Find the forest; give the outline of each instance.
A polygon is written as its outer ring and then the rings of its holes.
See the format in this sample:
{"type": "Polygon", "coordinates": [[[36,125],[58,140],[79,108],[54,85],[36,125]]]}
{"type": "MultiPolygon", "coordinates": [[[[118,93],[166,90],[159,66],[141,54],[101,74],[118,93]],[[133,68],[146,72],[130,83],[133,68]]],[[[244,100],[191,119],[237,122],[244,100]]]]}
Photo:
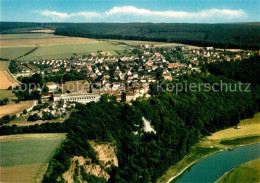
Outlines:
{"type": "MultiPolygon", "coordinates": [[[[67,138],[57,151],[50,163],[47,171],[44,176],[43,182],[65,182],[60,176],[71,167],[69,159],[74,156],[82,156],[91,158],[93,162],[99,164],[96,154],[87,140],[94,140],[98,142],[112,142],[116,144],[119,167],[111,167],[108,171],[110,175],[109,182],[154,182],[172,165],[182,159],[185,154],[189,153],[190,147],[199,141],[200,138],[216,131],[227,127],[234,126],[242,119],[251,117],[260,110],[260,91],[259,80],[252,80],[252,76],[260,72],[259,67],[254,66],[260,64],[259,56],[255,55],[249,59],[241,61],[232,62],[228,63],[224,62],[213,63],[208,65],[203,73],[193,73],[189,75],[180,76],[178,81],[172,81],[173,84],[184,82],[191,83],[208,83],[212,84],[221,81],[235,84],[239,81],[248,82],[252,82],[250,88],[252,92],[230,91],[221,92],[189,91],[184,91],[176,95],[175,92],[158,92],[153,90],[151,85],[151,96],[148,100],[140,99],[132,102],[132,105],[117,102],[115,98],[103,95],[98,103],[91,102],[85,105],[81,104],[76,104],[76,109],[64,123],[48,123],[26,127],[8,126],[2,126],[0,129],[0,135],[28,133],[59,133],[64,132],[68,133],[67,138]],[[143,125],[142,116],[150,121],[156,133],[147,133],[143,131],[143,125]],[[242,74],[233,74],[238,72],[242,74]],[[247,70],[249,68],[254,70],[247,70]]],[[[105,180],[85,174],[83,179],[99,182],[105,180]]]]}
{"type": "Polygon", "coordinates": [[[82,37],[102,39],[112,39],[135,40],[149,41],[172,42],[181,43],[199,46],[212,46],[220,48],[232,48],[255,49],[260,49],[260,34],[259,36],[260,26],[259,22],[251,23],[239,23],[205,24],[170,23],[93,23],[34,23],[12,22],[0,22],[0,33],[26,33],[30,30],[46,28],[55,30],[55,34],[60,35],[82,37]]]}

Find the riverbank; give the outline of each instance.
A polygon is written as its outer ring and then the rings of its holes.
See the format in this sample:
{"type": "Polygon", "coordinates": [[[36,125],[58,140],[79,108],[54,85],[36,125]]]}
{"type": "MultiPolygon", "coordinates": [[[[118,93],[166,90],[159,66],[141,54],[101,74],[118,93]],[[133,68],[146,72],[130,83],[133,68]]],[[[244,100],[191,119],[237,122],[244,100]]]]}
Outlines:
{"type": "Polygon", "coordinates": [[[226,183],[224,182],[234,183],[239,181],[240,182],[259,182],[260,180],[260,159],[256,159],[240,165],[232,169],[231,171],[227,172],[214,183],[226,183]]]}
{"type": "Polygon", "coordinates": [[[185,171],[189,167],[200,160],[204,158],[220,151],[228,149],[232,149],[235,147],[243,145],[258,143],[260,142],[259,138],[260,136],[260,113],[257,113],[254,118],[242,120],[239,124],[239,128],[230,128],[213,133],[212,135],[204,138],[197,144],[191,148],[190,153],[183,158],[183,159],[173,166],[168,169],[166,173],[157,180],[157,183],[165,183],[165,182],[169,183],[185,171]],[[228,140],[229,143],[224,143],[228,140]],[[250,140],[247,139],[250,138],[250,140]]]}

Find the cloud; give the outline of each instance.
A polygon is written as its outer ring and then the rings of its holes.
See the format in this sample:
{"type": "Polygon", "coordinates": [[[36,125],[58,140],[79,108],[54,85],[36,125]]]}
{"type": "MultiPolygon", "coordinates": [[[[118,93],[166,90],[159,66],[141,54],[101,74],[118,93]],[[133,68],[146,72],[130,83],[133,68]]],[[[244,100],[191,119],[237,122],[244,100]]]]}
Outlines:
{"type": "Polygon", "coordinates": [[[99,13],[93,12],[84,12],[70,13],[72,14],[58,12],[54,11],[45,10],[43,11],[37,12],[40,14],[44,16],[52,17],[54,18],[58,17],[59,18],[63,18],[63,19],[77,16],[81,16],[86,18],[90,18],[99,16],[99,13]]]}
{"type": "Polygon", "coordinates": [[[162,18],[167,18],[184,19],[197,18],[195,19],[202,18],[225,17],[228,18],[238,18],[247,16],[247,13],[242,10],[238,10],[220,9],[212,9],[196,12],[174,11],[152,11],[148,9],[143,9],[137,8],[133,6],[123,6],[121,7],[115,7],[106,12],[107,17],[108,16],[115,15],[126,15],[147,16],[154,16],[162,18]]]}
{"type": "Polygon", "coordinates": [[[66,13],[62,13],[54,11],[44,10],[45,11],[40,11],[39,14],[46,16],[52,17],[67,18],[69,17],[69,14],[66,13]]]}
{"type": "Polygon", "coordinates": [[[95,12],[81,12],[77,13],[72,13],[71,16],[82,16],[86,18],[89,18],[96,17],[100,16],[100,14],[95,12]]]}
{"type": "Polygon", "coordinates": [[[51,11],[47,10],[37,12],[44,16],[52,17],[53,19],[58,18],[63,19],[67,19],[73,17],[83,17],[90,20],[93,18],[98,18],[103,21],[110,20],[115,21],[113,20],[118,20],[119,16],[122,20],[127,17],[127,20],[134,21],[137,16],[139,21],[141,16],[143,21],[149,20],[158,21],[158,20],[163,21],[186,21],[184,20],[191,21],[201,21],[205,20],[209,21],[213,19],[232,20],[232,19],[245,18],[248,16],[246,12],[240,9],[236,10],[224,9],[214,9],[202,10],[197,12],[177,11],[171,11],[173,10],[165,11],[154,11],[147,9],[137,8],[133,6],[123,6],[119,7],[114,7],[108,11],[102,12],[83,12],[67,13],[63,13],[55,11],[51,11]]]}

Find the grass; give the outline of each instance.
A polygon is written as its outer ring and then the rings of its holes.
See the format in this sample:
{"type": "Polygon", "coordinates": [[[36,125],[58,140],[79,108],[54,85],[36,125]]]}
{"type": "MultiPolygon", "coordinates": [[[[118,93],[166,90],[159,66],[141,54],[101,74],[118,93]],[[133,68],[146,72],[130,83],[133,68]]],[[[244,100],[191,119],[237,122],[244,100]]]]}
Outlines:
{"type": "Polygon", "coordinates": [[[210,136],[203,138],[201,141],[191,148],[190,153],[187,155],[180,161],[168,169],[163,176],[162,176],[156,181],[159,183],[166,182],[173,177],[178,175],[189,166],[203,158],[219,151],[224,150],[228,148],[233,148],[239,145],[244,145],[254,143],[260,143],[260,132],[259,128],[260,118],[260,112],[254,116],[254,118],[242,120],[239,125],[242,129],[237,129],[231,128],[227,129],[214,133],[210,136]],[[231,129],[233,133],[229,134],[231,129]]]}
{"type": "Polygon", "coordinates": [[[220,140],[234,138],[249,136],[255,136],[259,134],[260,134],[260,124],[259,126],[260,120],[260,113],[257,114],[253,117],[255,118],[246,119],[241,121],[238,126],[240,127],[240,129],[230,128],[223,130],[217,132],[208,137],[211,140],[220,140]]]}
{"type": "Polygon", "coordinates": [[[260,159],[255,159],[257,160],[250,161],[237,167],[232,170],[227,174],[226,174],[217,181],[217,183],[246,183],[244,182],[251,183],[260,182],[260,159]]]}
{"type": "Polygon", "coordinates": [[[34,48],[34,46],[31,46],[27,47],[12,47],[4,48],[0,47],[0,57],[2,58],[11,59],[15,59],[22,55],[23,55],[34,48]]]}
{"type": "Polygon", "coordinates": [[[32,53],[27,56],[21,58],[21,60],[25,60],[44,59],[61,59],[70,58],[75,53],[79,56],[83,56],[84,54],[86,55],[90,53],[96,52],[99,50],[105,51],[109,52],[114,55],[116,54],[114,50],[122,50],[126,48],[122,47],[108,43],[109,42],[98,41],[100,42],[80,43],[74,43],[57,45],[39,46],[39,47],[36,51],[32,53]]]}
{"type": "Polygon", "coordinates": [[[15,94],[11,92],[13,91],[12,90],[0,89],[0,101],[2,99],[9,98],[7,99],[11,99],[15,98],[15,94]]]}
{"type": "Polygon", "coordinates": [[[48,163],[54,154],[56,150],[64,140],[67,134],[21,134],[23,135],[18,135],[0,136],[0,152],[1,156],[0,161],[0,168],[2,176],[0,178],[0,182],[40,182],[47,168],[48,163]]]}
{"type": "Polygon", "coordinates": [[[39,39],[54,38],[61,38],[65,36],[54,35],[52,34],[38,33],[36,34],[1,34],[0,39],[1,40],[13,40],[28,39],[39,39]]]}
{"type": "Polygon", "coordinates": [[[260,141],[260,136],[252,136],[250,137],[238,138],[230,140],[224,140],[220,141],[220,144],[227,145],[238,145],[249,144],[253,143],[258,142],[260,141]]]}
{"type": "Polygon", "coordinates": [[[199,47],[190,45],[175,43],[156,42],[150,41],[143,41],[127,40],[106,40],[110,42],[114,42],[116,44],[123,45],[136,46],[149,44],[150,45],[154,45],[154,47],[173,47],[182,46],[186,48],[201,48],[199,47]]]}
{"type": "Polygon", "coordinates": [[[116,55],[121,52],[123,56],[124,49],[129,51],[131,47],[148,44],[152,44],[156,47],[170,47],[183,46],[189,48],[198,48],[193,46],[181,44],[171,43],[144,41],[118,40],[108,40],[110,39],[102,40],[92,39],[75,37],[71,37],[61,36],[50,34],[38,33],[40,34],[7,34],[1,35],[0,58],[14,59],[19,57],[27,53],[35,47],[39,47],[38,49],[26,56],[19,58],[19,60],[24,61],[28,61],[38,59],[67,59],[71,57],[75,52],[79,57],[81,56],[89,54],[97,53],[98,50],[102,50],[102,53],[109,52],[109,55],[116,55]]]}
{"type": "Polygon", "coordinates": [[[113,42],[110,42],[106,40],[102,40],[90,39],[86,38],[72,37],[58,36],[50,34],[7,34],[5,35],[1,35],[0,58],[14,59],[19,57],[27,53],[35,47],[39,47],[38,49],[28,55],[21,58],[19,60],[25,61],[39,59],[56,59],[60,58],[63,59],[70,58],[75,53],[81,56],[86,55],[90,53],[95,53],[99,50],[102,50],[104,52],[108,52],[113,55],[117,53],[114,51],[121,51],[119,50],[129,49],[129,47],[125,45],[120,45],[113,42]]]}

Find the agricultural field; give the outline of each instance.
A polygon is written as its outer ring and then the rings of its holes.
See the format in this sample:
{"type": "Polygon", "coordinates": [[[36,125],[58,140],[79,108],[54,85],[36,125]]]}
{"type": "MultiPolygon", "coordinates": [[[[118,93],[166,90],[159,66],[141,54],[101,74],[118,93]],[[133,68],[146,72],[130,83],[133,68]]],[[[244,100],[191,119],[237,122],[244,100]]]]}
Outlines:
{"type": "Polygon", "coordinates": [[[60,58],[62,59],[69,58],[72,56],[81,56],[86,55],[90,53],[96,53],[97,51],[110,52],[108,53],[114,55],[117,53],[114,51],[119,51],[129,49],[129,46],[125,45],[119,45],[115,42],[111,42],[104,40],[90,39],[86,38],[72,37],[58,36],[51,34],[7,34],[1,35],[0,54],[0,58],[13,59],[20,57],[22,57],[18,60],[27,61],[38,59],[56,59],[60,58]],[[23,55],[37,46],[39,48],[25,57],[23,55]]]}
{"type": "Polygon", "coordinates": [[[48,163],[54,154],[56,150],[64,140],[66,138],[66,134],[23,134],[21,135],[16,135],[0,136],[0,152],[1,156],[0,161],[0,170],[1,174],[0,178],[0,182],[41,182],[44,174],[48,167],[48,163]]]}
{"type": "Polygon", "coordinates": [[[13,94],[12,90],[0,89],[0,100],[7,98],[11,100],[15,98],[16,98],[14,92],[13,94]]]}
{"type": "Polygon", "coordinates": [[[15,86],[17,83],[16,82],[8,72],[8,70],[9,62],[7,61],[0,61],[0,76],[1,80],[0,85],[0,89],[6,89],[10,86],[15,86]]]}
{"type": "Polygon", "coordinates": [[[85,38],[75,37],[69,37],[50,34],[42,33],[36,33],[32,34],[2,34],[0,38],[1,43],[0,46],[0,57],[8,59],[15,59],[19,57],[19,60],[24,61],[29,61],[37,59],[61,59],[70,58],[74,56],[78,57],[89,54],[96,55],[97,51],[101,51],[101,54],[109,56],[112,55],[116,55],[119,53],[123,54],[124,49],[129,51],[131,47],[148,44],[153,45],[156,47],[170,47],[183,46],[186,48],[199,48],[199,47],[182,44],[172,43],[145,41],[118,40],[102,39],[103,40],[85,38]],[[38,49],[26,56],[22,56],[26,53],[36,47],[38,47],[38,49]]]}
{"type": "Polygon", "coordinates": [[[9,116],[20,113],[25,109],[27,109],[33,106],[35,102],[36,101],[23,101],[25,102],[17,103],[13,103],[1,106],[0,107],[0,118],[1,118],[6,115],[11,115],[9,116]]]}
{"type": "Polygon", "coordinates": [[[213,140],[217,140],[235,138],[250,136],[253,136],[260,135],[260,113],[258,113],[253,118],[242,120],[241,121],[238,126],[239,126],[239,129],[231,128],[225,129],[212,134],[212,135],[208,137],[208,139],[213,140]]]}
{"type": "Polygon", "coordinates": [[[201,48],[201,47],[184,44],[174,43],[157,42],[149,41],[142,41],[126,40],[109,40],[109,39],[105,41],[120,45],[136,46],[143,45],[153,45],[155,47],[184,47],[188,49],[192,49],[192,48],[194,49],[201,48]]]}
{"type": "Polygon", "coordinates": [[[30,39],[39,39],[56,38],[62,38],[66,36],[54,35],[54,34],[38,33],[31,34],[27,33],[29,34],[0,34],[0,39],[1,41],[6,40],[13,40],[30,39]]]}
{"type": "Polygon", "coordinates": [[[241,183],[248,182],[246,183],[252,182],[252,183],[256,182],[260,182],[260,159],[255,159],[257,160],[250,161],[237,167],[229,172],[230,173],[226,174],[217,181],[217,183],[241,183]]]}

